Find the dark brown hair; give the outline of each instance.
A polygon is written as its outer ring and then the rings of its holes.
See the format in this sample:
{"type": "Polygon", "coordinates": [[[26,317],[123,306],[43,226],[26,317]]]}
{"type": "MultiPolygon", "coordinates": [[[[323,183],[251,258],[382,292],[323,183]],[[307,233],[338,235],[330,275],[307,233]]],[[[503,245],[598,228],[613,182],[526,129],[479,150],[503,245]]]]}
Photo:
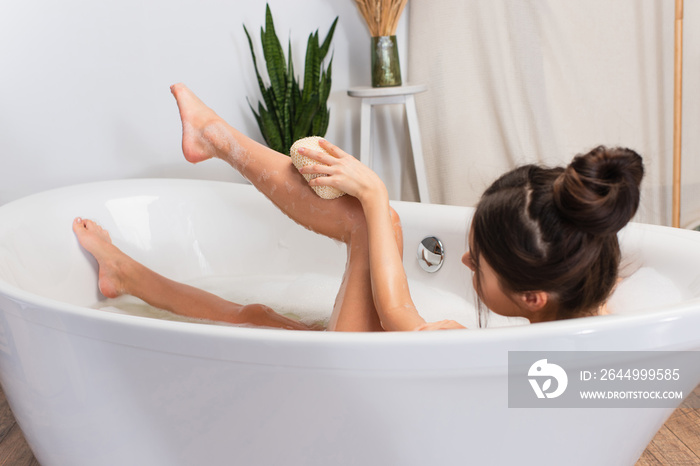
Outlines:
{"type": "Polygon", "coordinates": [[[478,270],[479,260],[482,256],[499,276],[502,288],[507,292],[547,291],[558,305],[556,320],[593,314],[607,300],[616,282],[621,253],[616,233],[628,223],[638,209],[640,195],[639,188],[645,170],[640,155],[630,149],[599,146],[585,154],[576,155],[567,168],[549,168],[533,165],[523,166],[503,175],[487,189],[480,200],[472,221],[471,254],[477,268],[477,288],[480,287],[478,270]]]}

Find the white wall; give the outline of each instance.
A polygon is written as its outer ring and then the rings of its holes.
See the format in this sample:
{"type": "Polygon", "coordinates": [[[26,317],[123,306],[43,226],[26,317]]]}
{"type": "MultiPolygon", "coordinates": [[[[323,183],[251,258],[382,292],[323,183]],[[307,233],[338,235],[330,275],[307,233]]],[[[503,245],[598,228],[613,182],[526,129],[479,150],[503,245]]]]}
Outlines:
{"type": "MultiPolygon", "coordinates": [[[[23,0],[19,2],[4,1],[0,10],[0,204],[42,190],[82,182],[135,177],[176,177],[242,181],[233,171],[214,161],[192,167],[183,160],[180,149],[180,127],[176,105],[167,87],[182,80],[232,125],[262,142],[246,99],[257,103],[259,93],[242,24],[246,25],[259,45],[259,29],[264,23],[266,1],[260,0],[23,0]]],[[[277,32],[284,46],[291,33],[296,70],[301,74],[307,35],[318,28],[323,38],[336,15],[340,17],[333,42],[333,90],[330,98],[331,122],[326,137],[353,154],[359,154],[359,102],[347,96],[347,87],[370,84],[369,33],[352,0],[270,0],[277,32]]],[[[402,157],[408,147],[401,109],[388,107],[375,112],[382,134],[375,147],[388,161],[376,167],[389,186],[393,199],[398,197],[402,157]]],[[[407,70],[407,9],[403,15],[398,34],[403,70],[407,70]]]]}

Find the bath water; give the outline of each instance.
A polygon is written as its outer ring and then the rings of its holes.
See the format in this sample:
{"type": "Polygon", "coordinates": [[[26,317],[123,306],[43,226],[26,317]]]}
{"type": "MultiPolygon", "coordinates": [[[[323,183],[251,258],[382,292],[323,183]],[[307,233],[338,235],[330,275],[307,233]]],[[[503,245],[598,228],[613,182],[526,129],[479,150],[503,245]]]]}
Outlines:
{"type": "MultiPolygon", "coordinates": [[[[230,301],[245,305],[255,303],[265,304],[281,314],[309,324],[327,325],[342,278],[323,274],[305,273],[297,276],[283,275],[239,276],[211,276],[188,281],[187,284],[203,289],[230,301]]],[[[474,302],[465,295],[461,296],[414,281],[409,281],[412,297],[422,316],[428,321],[436,321],[446,319],[455,320],[469,328],[478,328],[477,316],[474,302]]],[[[225,325],[237,325],[189,318],[155,308],[132,296],[123,296],[98,302],[93,307],[104,311],[169,320],[225,325]]],[[[507,318],[493,314],[489,319],[489,327],[522,324],[525,319],[507,318]]]]}
{"type": "MultiPolygon", "coordinates": [[[[323,274],[305,273],[295,276],[285,275],[235,276],[211,276],[188,281],[187,284],[203,289],[230,301],[245,305],[255,303],[265,304],[281,314],[310,325],[319,324],[325,327],[329,319],[342,278],[323,274]]],[[[642,267],[620,282],[609,302],[609,313],[616,315],[638,314],[654,310],[659,303],[680,302],[686,297],[671,280],[651,268],[642,267]]],[[[465,292],[462,296],[409,279],[412,298],[425,321],[454,320],[469,328],[478,328],[476,304],[465,292]]],[[[250,326],[245,324],[234,324],[208,321],[181,316],[167,311],[155,308],[131,295],[97,302],[93,307],[104,311],[167,320],[221,325],[250,326]]],[[[490,312],[488,322],[488,328],[528,324],[527,319],[501,316],[490,312]]]]}

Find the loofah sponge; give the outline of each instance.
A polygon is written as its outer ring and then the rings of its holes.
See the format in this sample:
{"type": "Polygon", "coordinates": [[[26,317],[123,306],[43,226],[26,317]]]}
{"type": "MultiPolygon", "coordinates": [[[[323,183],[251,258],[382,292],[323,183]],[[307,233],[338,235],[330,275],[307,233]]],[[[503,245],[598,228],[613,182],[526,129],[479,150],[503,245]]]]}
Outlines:
{"type": "MultiPolygon", "coordinates": [[[[300,139],[295,142],[290,149],[290,154],[292,162],[298,170],[305,166],[317,164],[320,163],[298,153],[298,149],[302,147],[318,151],[326,152],[319,144],[320,137],[313,136],[300,139]]],[[[324,199],[335,199],[345,194],[345,193],[333,187],[327,186],[311,186],[318,196],[324,199]]],[[[304,178],[308,181],[319,176],[327,176],[320,174],[303,174],[304,178]]]]}

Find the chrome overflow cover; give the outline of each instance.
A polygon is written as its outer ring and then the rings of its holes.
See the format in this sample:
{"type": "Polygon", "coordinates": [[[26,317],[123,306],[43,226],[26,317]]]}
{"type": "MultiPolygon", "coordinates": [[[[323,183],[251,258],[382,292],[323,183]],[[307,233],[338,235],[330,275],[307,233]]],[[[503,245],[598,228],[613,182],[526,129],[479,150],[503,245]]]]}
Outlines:
{"type": "Polygon", "coordinates": [[[418,261],[422,269],[429,273],[433,273],[439,270],[443,264],[445,252],[443,245],[439,239],[432,236],[430,236],[423,239],[419,244],[417,254],[418,261]]]}

